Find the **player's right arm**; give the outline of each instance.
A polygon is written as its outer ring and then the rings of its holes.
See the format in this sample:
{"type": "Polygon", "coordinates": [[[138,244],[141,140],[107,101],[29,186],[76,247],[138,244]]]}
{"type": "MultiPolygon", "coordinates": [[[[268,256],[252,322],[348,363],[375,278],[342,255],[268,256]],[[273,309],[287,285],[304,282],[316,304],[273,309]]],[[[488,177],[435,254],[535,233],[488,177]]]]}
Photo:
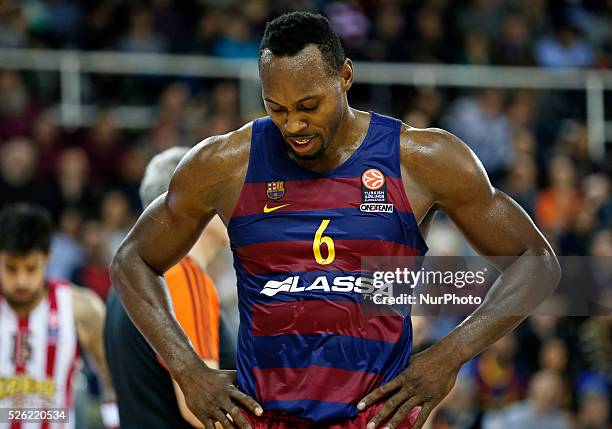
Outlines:
{"type": "Polygon", "coordinates": [[[235,167],[228,159],[232,158],[236,149],[236,140],[247,145],[250,138],[250,128],[224,136],[212,137],[199,144],[189,152],[177,167],[168,191],[148,206],[122,243],[111,264],[111,276],[112,282],[130,317],[139,330],[166,364],[173,379],[177,381],[185,395],[187,404],[207,429],[213,429],[215,421],[219,421],[225,429],[235,427],[225,415],[230,414],[236,426],[243,428],[250,427],[236,404],[241,404],[256,414],[261,414],[262,409],[254,400],[238,390],[233,384],[231,378],[224,372],[209,368],[197,354],[174,316],[169,294],[163,278],[164,273],[186,255],[216,211],[216,206],[225,204],[227,197],[224,186],[233,173],[225,170],[235,167]]]}

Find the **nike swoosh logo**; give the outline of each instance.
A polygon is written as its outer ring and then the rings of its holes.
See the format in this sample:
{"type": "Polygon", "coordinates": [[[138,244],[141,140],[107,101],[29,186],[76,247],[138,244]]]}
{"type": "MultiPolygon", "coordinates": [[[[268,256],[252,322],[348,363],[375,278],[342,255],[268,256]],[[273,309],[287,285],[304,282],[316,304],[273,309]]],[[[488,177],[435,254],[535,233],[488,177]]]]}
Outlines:
{"type": "Polygon", "coordinates": [[[267,204],[266,204],[263,209],[264,214],[265,213],[269,213],[287,206],[291,204],[285,204],[278,206],[272,207],[268,207],[267,204]]]}

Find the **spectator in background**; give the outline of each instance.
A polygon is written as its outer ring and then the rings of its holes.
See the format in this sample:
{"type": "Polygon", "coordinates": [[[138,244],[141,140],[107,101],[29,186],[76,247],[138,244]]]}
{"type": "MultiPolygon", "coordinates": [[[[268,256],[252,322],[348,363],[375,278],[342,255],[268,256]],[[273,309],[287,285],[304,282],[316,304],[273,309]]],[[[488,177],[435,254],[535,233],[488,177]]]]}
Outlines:
{"type": "Polygon", "coordinates": [[[540,368],[546,370],[562,375],[566,373],[568,369],[568,365],[569,361],[567,345],[561,338],[556,337],[552,337],[545,340],[540,349],[539,360],[539,364],[540,368]]]}
{"type": "Polygon", "coordinates": [[[116,39],[119,32],[118,25],[119,20],[115,19],[117,14],[118,4],[114,2],[108,2],[104,1],[94,5],[87,16],[85,26],[87,30],[80,38],[81,48],[88,50],[106,50],[115,45],[116,39]]]}
{"type": "MultiPolygon", "coordinates": [[[[525,129],[529,132],[535,129],[535,126],[539,119],[537,109],[537,101],[534,93],[529,91],[513,91],[510,96],[505,111],[505,113],[512,128],[515,132],[520,129],[525,129]]],[[[535,152],[535,149],[530,152],[535,152]]]]}
{"type": "Polygon", "coordinates": [[[213,48],[218,41],[225,26],[227,18],[218,10],[214,9],[201,14],[196,25],[193,37],[191,51],[195,53],[210,54],[213,50],[213,48]]]}
{"type": "Polygon", "coordinates": [[[579,208],[577,209],[576,218],[570,229],[564,232],[560,239],[560,245],[563,254],[570,255],[584,255],[589,254],[589,248],[597,231],[612,228],[612,199],[610,196],[610,182],[608,177],[602,174],[591,174],[582,180],[582,201],[579,208]]]}
{"type": "Polygon", "coordinates": [[[501,39],[496,47],[495,52],[496,63],[501,65],[516,66],[531,66],[535,64],[531,44],[530,30],[527,21],[523,15],[512,13],[504,17],[504,21],[502,25],[502,30],[501,39]]]}
{"type": "Polygon", "coordinates": [[[443,401],[431,419],[432,422],[431,429],[480,429],[481,413],[476,402],[475,387],[473,382],[467,378],[459,376],[455,385],[449,394],[443,401]]]}
{"type": "Polygon", "coordinates": [[[561,128],[559,139],[557,143],[557,152],[569,156],[575,168],[577,180],[580,181],[586,176],[599,170],[598,164],[591,159],[589,151],[589,143],[588,132],[586,126],[576,121],[566,121],[561,128]]]}
{"type": "Polygon", "coordinates": [[[185,126],[183,122],[187,119],[186,114],[188,104],[190,97],[190,91],[186,84],[179,81],[175,81],[166,86],[159,99],[158,106],[158,121],[167,121],[175,124],[179,129],[184,130],[185,126]]]}
{"type": "Polygon", "coordinates": [[[151,4],[153,19],[157,33],[167,41],[167,49],[173,51],[177,52],[185,51],[185,43],[189,37],[195,21],[193,19],[194,15],[193,13],[196,7],[192,2],[186,1],[177,2],[170,0],[154,0],[151,4]]]}
{"type": "Polygon", "coordinates": [[[93,217],[98,214],[99,204],[97,193],[90,185],[90,166],[88,157],[84,150],[78,147],[72,147],[61,152],[58,158],[57,169],[57,181],[58,193],[61,200],[61,206],[74,208],[85,217],[93,217]]]}
{"type": "Polygon", "coordinates": [[[500,16],[498,2],[497,0],[471,0],[468,6],[461,10],[458,21],[460,32],[464,32],[468,29],[473,28],[477,28],[484,32],[490,37],[492,37],[498,34],[500,26],[500,16]]]}
{"type": "Polygon", "coordinates": [[[542,37],[536,43],[534,52],[538,65],[553,68],[576,67],[588,67],[593,65],[595,60],[594,52],[592,46],[582,38],[579,28],[575,25],[566,22],[558,25],[555,29],[553,34],[542,37]]]}
{"type": "Polygon", "coordinates": [[[491,42],[489,36],[484,32],[477,29],[470,29],[465,34],[463,44],[463,49],[460,55],[458,63],[477,65],[486,65],[491,64],[492,60],[491,55],[491,42]]]}
{"type": "Polygon", "coordinates": [[[475,384],[479,407],[484,410],[498,409],[522,398],[525,390],[525,375],[517,363],[516,356],[518,346],[514,332],[510,333],[499,340],[470,363],[471,366],[467,370],[475,384]]]}
{"type": "Polygon", "coordinates": [[[64,278],[72,281],[75,277],[75,273],[80,269],[84,262],[85,258],[85,252],[79,240],[79,235],[82,222],[81,212],[74,208],[66,208],[61,212],[57,230],[53,233],[51,241],[50,259],[47,268],[47,276],[53,278],[64,278]]]}
{"type": "Polygon", "coordinates": [[[579,393],[579,406],[576,421],[576,429],[609,429],[610,415],[610,403],[609,392],[603,383],[598,383],[598,386],[591,386],[582,389],[579,393]]]}
{"type": "Polygon", "coordinates": [[[116,127],[111,113],[107,111],[99,114],[92,128],[86,131],[83,137],[82,146],[89,157],[93,186],[100,187],[106,185],[119,177],[119,162],[123,157],[125,148],[120,131],[116,127]]]}
{"type": "Polygon", "coordinates": [[[483,420],[482,429],[505,429],[510,428],[533,429],[571,429],[569,417],[559,408],[563,389],[563,385],[560,376],[550,371],[541,371],[532,378],[529,387],[529,394],[527,400],[513,404],[500,411],[487,413],[483,420]]]}
{"type": "Polygon", "coordinates": [[[120,175],[118,180],[115,185],[116,189],[120,190],[126,199],[130,211],[135,213],[141,211],[142,207],[138,194],[139,185],[143,177],[146,166],[150,158],[150,151],[146,148],[140,145],[133,145],[128,147],[120,161],[120,175]]]}
{"type": "Polygon", "coordinates": [[[347,49],[347,56],[351,57],[352,52],[358,52],[366,43],[371,24],[369,19],[365,13],[361,4],[357,1],[334,1],[329,4],[324,6],[323,11],[329,20],[334,30],[339,36],[343,42],[343,46],[347,49]]]}
{"type": "Polygon", "coordinates": [[[37,146],[39,155],[39,172],[44,178],[49,179],[55,178],[56,174],[57,160],[59,153],[63,146],[62,135],[54,115],[48,110],[38,115],[33,124],[32,131],[32,141],[37,146]]]}
{"type": "Polygon", "coordinates": [[[521,205],[522,208],[533,218],[535,211],[535,205],[537,193],[537,167],[535,161],[532,156],[521,154],[517,156],[510,171],[507,176],[502,189],[521,205]]]}
{"type": "Polygon", "coordinates": [[[22,47],[26,44],[27,38],[27,28],[21,7],[16,1],[7,0],[2,3],[4,4],[0,8],[0,47],[7,48],[17,48],[22,47]]]}
{"type": "Polygon", "coordinates": [[[248,21],[241,14],[236,14],[231,19],[226,22],[226,26],[221,35],[215,42],[212,47],[212,54],[218,57],[240,59],[238,58],[257,58],[259,50],[259,45],[258,38],[252,34],[248,21]]]}
{"type": "Polygon", "coordinates": [[[134,8],[130,14],[130,26],[127,34],[119,41],[118,48],[123,51],[130,52],[158,53],[166,51],[168,44],[167,40],[160,34],[155,31],[153,14],[151,10],[146,8],[134,8]]]}
{"type": "Polygon", "coordinates": [[[596,223],[594,213],[586,208],[584,204],[576,209],[575,217],[572,224],[565,230],[561,231],[558,242],[560,251],[560,254],[568,256],[576,256],[589,254],[588,252],[596,223]]]}
{"type": "Polygon", "coordinates": [[[210,99],[211,113],[214,115],[221,115],[226,117],[235,124],[242,121],[239,115],[239,93],[238,88],[235,82],[225,81],[218,84],[213,88],[210,99]]]}
{"type": "Polygon", "coordinates": [[[598,173],[587,176],[582,182],[583,188],[583,204],[587,210],[595,213],[596,223],[596,228],[600,230],[612,229],[612,201],[610,177],[602,173],[598,173]]]}
{"type": "Polygon", "coordinates": [[[449,60],[448,45],[446,38],[445,29],[441,14],[438,9],[432,6],[425,6],[418,12],[416,17],[414,41],[409,45],[409,56],[413,61],[429,63],[441,63],[449,60]]]}
{"type": "Polygon", "coordinates": [[[121,242],[126,235],[134,221],[133,213],[130,211],[130,207],[126,196],[120,191],[113,190],[106,193],[103,198],[101,208],[101,213],[102,227],[105,238],[103,246],[105,247],[104,252],[104,259],[110,261],[118,248],[121,242]]]}
{"type": "Polygon", "coordinates": [[[521,156],[525,157],[534,158],[536,153],[536,147],[535,138],[532,133],[528,130],[524,128],[517,128],[514,133],[512,141],[514,150],[517,154],[517,158],[521,156]]]}
{"type": "Polygon", "coordinates": [[[271,16],[271,5],[269,0],[248,0],[241,2],[240,6],[242,15],[244,16],[247,21],[249,26],[256,35],[263,35],[267,22],[271,16]]]}
{"type": "Polygon", "coordinates": [[[23,201],[31,202],[42,205],[47,208],[54,206],[58,203],[54,199],[47,182],[43,181],[36,175],[38,166],[38,154],[36,148],[29,139],[18,137],[8,141],[0,149],[0,206],[6,205],[11,203],[23,201]]]}
{"type": "Polygon", "coordinates": [[[572,384],[571,375],[569,369],[569,356],[568,345],[562,338],[556,337],[552,337],[545,340],[540,347],[539,360],[539,369],[549,371],[559,376],[563,386],[561,390],[561,400],[560,404],[564,407],[569,408],[572,402],[572,384]]]}
{"type": "Polygon", "coordinates": [[[573,222],[575,218],[577,210],[580,204],[580,196],[575,184],[575,173],[574,166],[568,157],[557,155],[551,161],[549,167],[549,186],[538,194],[536,205],[536,218],[539,224],[545,231],[556,234],[568,228],[573,222]]]}
{"type": "Polygon", "coordinates": [[[40,110],[38,106],[32,101],[20,75],[14,70],[0,70],[0,140],[7,139],[13,137],[30,135],[34,121],[40,110]]]}
{"type": "Polygon", "coordinates": [[[74,276],[80,284],[89,288],[96,292],[105,301],[110,285],[110,278],[108,273],[109,259],[107,245],[107,236],[103,224],[98,221],[90,220],[83,223],[80,240],[84,248],[85,260],[83,264],[74,276]]]}
{"type": "Polygon", "coordinates": [[[376,14],[373,20],[373,30],[369,41],[363,51],[366,59],[374,61],[405,61],[408,57],[405,35],[406,19],[403,12],[398,4],[393,2],[389,2],[376,9],[376,14]]]}
{"type": "Polygon", "coordinates": [[[583,377],[587,375],[595,376],[606,381],[608,391],[612,384],[612,353],[612,318],[609,314],[605,317],[591,317],[581,325],[579,338],[580,342],[580,350],[581,356],[586,364],[586,368],[583,377]]]}
{"type": "Polygon", "coordinates": [[[514,157],[512,142],[512,135],[509,123],[502,111],[504,94],[498,90],[488,89],[480,91],[475,97],[468,97],[460,98],[452,104],[443,121],[445,127],[468,144],[482,162],[493,182],[499,180],[504,172],[510,167],[514,157]]]}

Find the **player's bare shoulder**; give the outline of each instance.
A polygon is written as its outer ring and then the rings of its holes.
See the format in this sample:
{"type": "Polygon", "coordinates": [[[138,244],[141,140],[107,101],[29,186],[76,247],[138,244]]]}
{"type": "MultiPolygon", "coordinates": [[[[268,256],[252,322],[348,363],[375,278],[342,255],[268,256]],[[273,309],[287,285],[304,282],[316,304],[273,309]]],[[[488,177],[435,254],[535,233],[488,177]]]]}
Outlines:
{"type": "Polygon", "coordinates": [[[447,192],[460,192],[462,188],[488,183],[485,170],[472,151],[459,138],[444,130],[436,128],[419,129],[403,124],[400,136],[400,148],[402,169],[414,183],[425,191],[435,196],[447,192]]]}
{"type": "Polygon", "coordinates": [[[212,136],[199,143],[188,152],[178,166],[171,182],[169,195],[178,194],[184,195],[193,201],[201,201],[205,204],[213,206],[221,214],[231,210],[233,200],[237,199],[247,171],[251,144],[252,121],[239,129],[223,135],[212,136]]]}

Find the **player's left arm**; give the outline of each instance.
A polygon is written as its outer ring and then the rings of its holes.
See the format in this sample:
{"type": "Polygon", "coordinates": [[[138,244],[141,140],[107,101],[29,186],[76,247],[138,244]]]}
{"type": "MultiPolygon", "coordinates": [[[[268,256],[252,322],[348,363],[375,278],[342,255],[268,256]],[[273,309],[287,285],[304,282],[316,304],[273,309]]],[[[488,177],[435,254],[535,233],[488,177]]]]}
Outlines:
{"type": "Polygon", "coordinates": [[[102,401],[101,411],[105,427],[118,427],[118,416],[115,403],[115,394],[104,351],[103,334],[106,311],[104,303],[98,295],[89,289],[75,286],[73,290],[73,301],[75,320],[79,343],[88,354],[93,358],[95,365],[94,369],[101,385],[102,401]]]}
{"type": "Polygon", "coordinates": [[[432,129],[409,132],[410,169],[413,180],[427,197],[430,210],[441,209],[449,216],[477,252],[486,257],[508,256],[490,260],[502,273],[489,290],[481,305],[446,337],[436,344],[423,352],[412,356],[407,367],[398,377],[367,395],[357,407],[363,409],[386,397],[385,405],[370,423],[368,429],[378,427],[382,421],[392,416],[386,427],[395,428],[410,415],[415,420],[413,429],[421,428],[430,413],[454,386],[458,372],[461,366],[514,328],[557,287],[560,277],[560,267],[551,247],[525,212],[507,195],[492,187],[481,163],[463,142],[451,134],[441,130],[432,129]],[[417,407],[421,407],[418,417],[414,417],[417,407]]]}

